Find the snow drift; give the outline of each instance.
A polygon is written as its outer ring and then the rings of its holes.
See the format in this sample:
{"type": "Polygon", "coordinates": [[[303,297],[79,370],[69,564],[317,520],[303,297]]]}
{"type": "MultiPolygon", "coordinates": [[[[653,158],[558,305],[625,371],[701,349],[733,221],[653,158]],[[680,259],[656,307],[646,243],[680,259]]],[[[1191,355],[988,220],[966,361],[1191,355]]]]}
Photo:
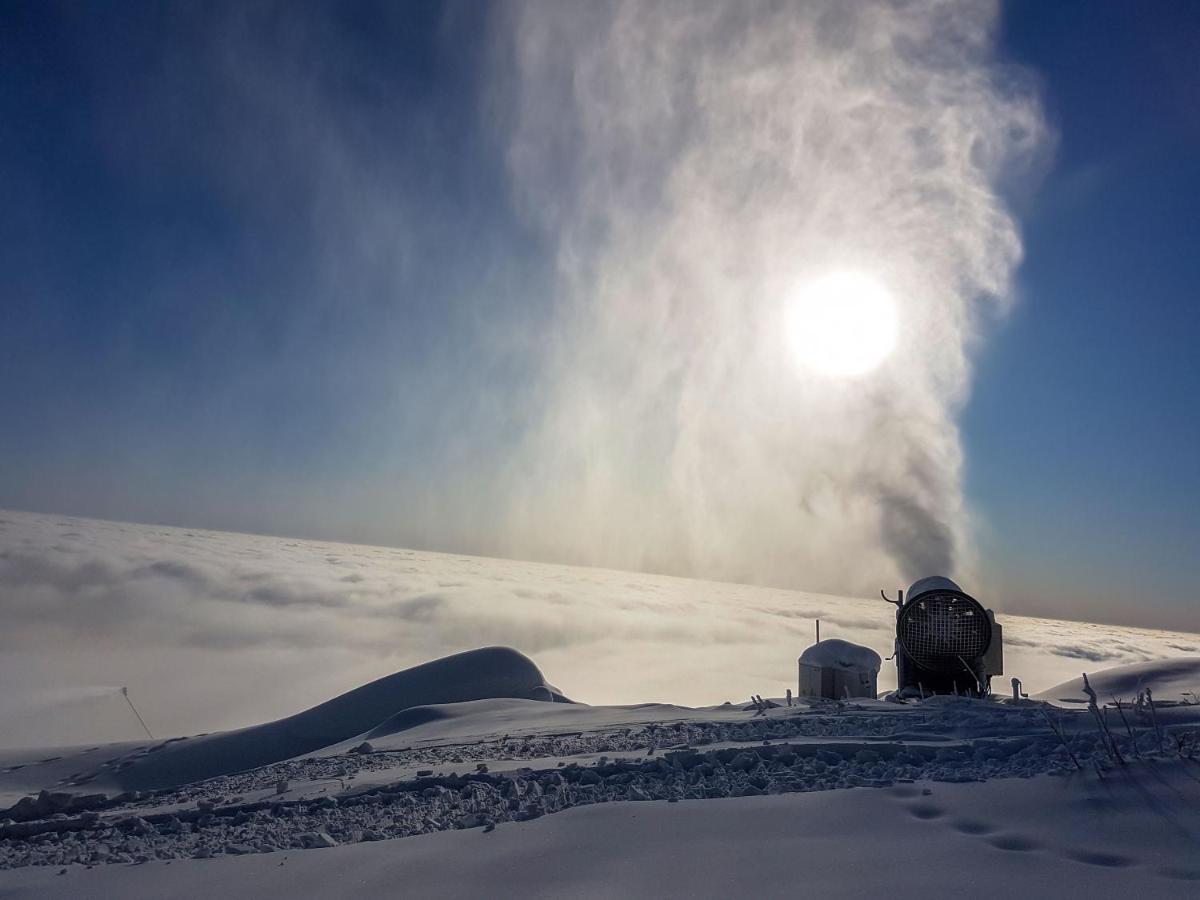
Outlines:
{"type": "Polygon", "coordinates": [[[509,647],[487,647],[446,657],[384,677],[305,711],[280,720],[243,729],[160,744],[148,749],[142,756],[123,762],[114,776],[122,788],[141,790],[181,784],[254,768],[305,754],[368,732],[410,708],[492,698],[515,698],[544,701],[563,700],[530,659],[509,647]]]}
{"type": "MultiPolygon", "coordinates": [[[[1200,695],[1200,657],[1192,656],[1113,667],[1089,675],[1089,681],[1102,703],[1114,698],[1123,701],[1133,701],[1139,692],[1146,689],[1151,691],[1156,702],[1180,702],[1186,697],[1193,700],[1200,695]]],[[[1083,702],[1083,679],[1081,675],[1035,695],[1038,699],[1057,704],[1083,702]]]]}

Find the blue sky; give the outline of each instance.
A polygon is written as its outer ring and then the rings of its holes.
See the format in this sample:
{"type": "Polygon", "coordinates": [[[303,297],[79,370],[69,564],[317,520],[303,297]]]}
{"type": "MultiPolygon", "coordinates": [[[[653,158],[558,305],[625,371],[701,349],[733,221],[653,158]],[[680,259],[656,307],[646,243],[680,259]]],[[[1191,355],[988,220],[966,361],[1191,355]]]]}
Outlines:
{"type": "Polygon", "coordinates": [[[974,393],[964,418],[969,492],[994,529],[996,566],[1021,575],[1012,580],[1033,593],[1042,577],[1057,587],[1079,586],[1072,604],[1079,614],[1092,603],[1100,615],[1133,623],[1159,615],[1182,626],[1200,627],[1197,600],[1200,485],[1200,356],[1197,352],[1200,217],[1193,198],[1200,196],[1200,74],[1194,62],[1200,49],[1200,10],[1187,2],[1154,5],[1019,2],[1007,6],[1005,46],[1012,58],[1032,64],[1042,79],[1050,117],[1060,135],[1053,169],[1023,211],[1026,257],[1018,275],[1020,300],[1007,322],[992,334],[979,361],[974,393]]]}
{"type": "MultiPolygon", "coordinates": [[[[493,15],[477,4],[303,4],[280,8],[211,4],[0,4],[0,189],[0,506],[134,520],[481,552],[495,552],[497,460],[531,428],[531,407],[513,400],[542,392],[542,325],[554,307],[557,244],[525,217],[509,182],[504,106],[493,94],[493,15]]],[[[1200,630],[1193,590],[1200,542],[1197,391],[1200,157],[1200,10],[1189,2],[1156,5],[1016,2],[1003,6],[999,55],[1032,70],[1057,140],[1043,179],[1008,186],[1026,250],[1015,279],[1016,306],[977,343],[972,394],[961,416],[966,494],[977,523],[982,571],[1013,611],[1200,630]]]]}
{"type": "MultiPolygon", "coordinates": [[[[324,528],[296,506],[328,493],[344,496],[348,480],[367,477],[403,482],[406,472],[436,466],[442,446],[428,407],[443,404],[443,393],[486,396],[492,362],[471,338],[518,269],[525,284],[535,255],[508,214],[495,158],[481,147],[473,42],[466,27],[454,42],[439,40],[444,10],[426,2],[399,10],[322,8],[317,21],[334,29],[309,58],[316,14],[309,5],[291,34],[276,10],[206,16],[203,5],[92,7],[34,4],[9,7],[2,93],[5,120],[18,124],[1,152],[5,186],[16,199],[3,214],[6,285],[3,420],[10,424],[3,494],[14,505],[259,530],[321,530],[361,538],[382,536],[331,520],[324,528]],[[312,186],[335,183],[328,197],[312,186]],[[265,43],[266,53],[238,55],[265,43]]],[[[476,412],[471,427],[489,428],[486,411],[476,412]]],[[[419,526],[395,536],[419,541],[419,526]]]]}

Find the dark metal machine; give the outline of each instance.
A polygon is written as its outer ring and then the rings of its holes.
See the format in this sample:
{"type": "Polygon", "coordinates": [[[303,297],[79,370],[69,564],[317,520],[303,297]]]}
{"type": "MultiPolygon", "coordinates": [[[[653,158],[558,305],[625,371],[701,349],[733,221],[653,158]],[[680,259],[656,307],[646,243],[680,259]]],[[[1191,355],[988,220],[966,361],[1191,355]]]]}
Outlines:
{"type": "Polygon", "coordinates": [[[893,603],[897,606],[895,654],[898,670],[898,692],[903,696],[942,694],[985,696],[990,694],[990,678],[1003,672],[1003,651],[1002,630],[992,613],[948,578],[934,576],[917,581],[893,603]]]}

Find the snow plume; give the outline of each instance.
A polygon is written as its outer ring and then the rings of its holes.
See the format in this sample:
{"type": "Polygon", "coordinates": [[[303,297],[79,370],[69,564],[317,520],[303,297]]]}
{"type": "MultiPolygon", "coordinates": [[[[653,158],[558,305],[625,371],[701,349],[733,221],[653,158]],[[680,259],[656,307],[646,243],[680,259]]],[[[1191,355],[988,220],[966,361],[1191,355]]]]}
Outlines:
{"type": "Polygon", "coordinates": [[[954,573],[969,565],[969,523],[962,496],[962,452],[955,418],[969,391],[971,351],[989,314],[1003,310],[1022,245],[1000,192],[1025,175],[1046,147],[1044,122],[1029,78],[993,58],[997,5],[936,1],[899,3],[522,3],[505,10],[496,55],[512,76],[496,86],[493,101],[505,111],[507,150],[518,205],[554,246],[561,280],[536,420],[516,462],[510,553],[830,590],[871,590],[929,572],[954,573]],[[790,296],[804,281],[840,269],[866,273],[886,284],[899,303],[900,344],[881,368],[862,378],[841,380],[805,373],[795,364],[783,335],[790,296]]]}

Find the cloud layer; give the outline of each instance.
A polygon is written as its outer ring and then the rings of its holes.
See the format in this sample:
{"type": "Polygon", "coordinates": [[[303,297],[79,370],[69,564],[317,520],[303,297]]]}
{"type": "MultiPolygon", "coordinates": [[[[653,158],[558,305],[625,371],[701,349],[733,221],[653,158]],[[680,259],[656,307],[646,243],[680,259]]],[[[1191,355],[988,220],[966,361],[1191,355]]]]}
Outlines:
{"type": "MultiPolygon", "coordinates": [[[[137,738],[141,728],[109,685],[125,684],[155,734],[195,733],[263,721],[297,711],[380,676],[450,653],[490,644],[508,644],[533,657],[552,682],[577,699],[594,703],[672,702],[697,705],[737,699],[750,693],[779,694],[795,681],[795,658],[811,641],[817,617],[824,634],[866,643],[887,657],[892,640],[892,607],[875,601],[605,570],[6,512],[0,512],[0,709],[0,746],[137,738]]],[[[1200,636],[1004,616],[1008,669],[1033,690],[1048,687],[1082,670],[1200,651],[1200,636]]],[[[880,685],[895,681],[886,664],[880,685]]]]}

